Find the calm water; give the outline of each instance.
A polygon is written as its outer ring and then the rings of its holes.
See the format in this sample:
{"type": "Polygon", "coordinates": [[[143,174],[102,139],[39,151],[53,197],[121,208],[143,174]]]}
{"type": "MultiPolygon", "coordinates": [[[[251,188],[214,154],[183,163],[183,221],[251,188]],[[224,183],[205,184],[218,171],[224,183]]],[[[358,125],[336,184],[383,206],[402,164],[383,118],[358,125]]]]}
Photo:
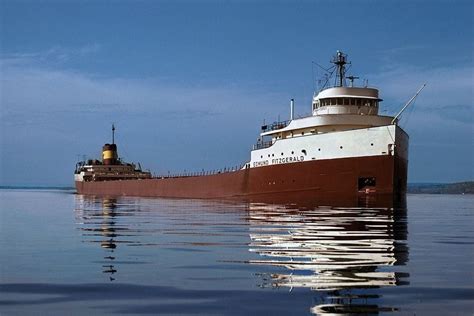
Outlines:
{"type": "Polygon", "coordinates": [[[84,197],[61,191],[0,190],[0,315],[143,314],[172,314],[236,315],[251,314],[290,315],[325,314],[338,315],[352,313],[370,314],[417,315],[474,314],[474,196],[409,195],[407,210],[320,207],[309,209],[302,209],[273,205],[210,201],[132,198],[109,199],[84,197]]]}

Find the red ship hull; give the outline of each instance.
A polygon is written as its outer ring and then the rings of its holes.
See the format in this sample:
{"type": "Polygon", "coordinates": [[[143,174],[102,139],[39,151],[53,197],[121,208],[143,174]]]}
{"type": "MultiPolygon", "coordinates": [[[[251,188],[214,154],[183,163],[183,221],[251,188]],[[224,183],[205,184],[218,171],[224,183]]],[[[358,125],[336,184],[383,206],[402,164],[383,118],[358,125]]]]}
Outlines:
{"type": "Polygon", "coordinates": [[[365,198],[374,197],[388,201],[403,199],[406,192],[407,174],[407,161],[397,156],[383,155],[362,157],[311,161],[245,169],[231,172],[209,175],[131,180],[76,182],[76,186],[78,194],[95,195],[157,197],[180,198],[243,199],[251,201],[274,202],[288,203],[292,201],[311,200],[318,203],[333,203],[340,200],[341,205],[350,205],[365,198]],[[369,187],[361,187],[360,178],[369,178],[374,179],[375,183],[369,187]]]}

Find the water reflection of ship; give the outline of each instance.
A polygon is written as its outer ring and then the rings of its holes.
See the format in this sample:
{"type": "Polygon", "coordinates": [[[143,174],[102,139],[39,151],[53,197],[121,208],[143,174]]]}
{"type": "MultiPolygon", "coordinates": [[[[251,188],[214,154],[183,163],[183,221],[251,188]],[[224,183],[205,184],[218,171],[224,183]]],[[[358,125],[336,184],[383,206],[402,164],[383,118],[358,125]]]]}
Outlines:
{"type": "Polygon", "coordinates": [[[116,258],[115,250],[119,241],[117,241],[118,234],[117,233],[118,230],[124,230],[124,228],[117,227],[116,218],[118,216],[117,209],[117,200],[112,198],[97,199],[92,197],[77,196],[76,211],[77,218],[84,225],[80,228],[83,232],[83,236],[98,236],[102,237],[101,240],[92,240],[89,242],[99,243],[102,248],[106,250],[106,254],[104,256],[104,261],[102,265],[102,272],[109,275],[109,280],[114,282],[115,278],[114,274],[118,272],[114,263],[116,258]],[[95,221],[100,218],[100,222],[95,221]]]}
{"type": "Polygon", "coordinates": [[[113,256],[114,250],[117,246],[116,241],[113,239],[117,237],[115,226],[116,222],[114,220],[116,216],[115,210],[117,206],[116,203],[116,199],[105,199],[102,201],[103,219],[104,219],[101,226],[102,235],[105,237],[110,239],[101,242],[101,247],[105,249],[109,249],[111,253],[109,256],[104,257],[105,260],[110,261],[111,265],[103,265],[103,273],[107,273],[111,274],[110,279],[111,281],[116,280],[111,276],[117,272],[113,263],[115,256],[113,256]]]}
{"type": "Polygon", "coordinates": [[[394,309],[379,307],[370,303],[380,296],[372,294],[352,294],[352,290],[396,286],[406,283],[407,274],[396,271],[392,266],[405,265],[408,260],[406,210],[354,208],[317,208],[301,211],[284,207],[261,205],[251,205],[249,212],[250,234],[250,251],[257,253],[264,258],[249,261],[253,264],[264,265],[288,269],[288,272],[262,274],[262,287],[309,288],[313,290],[326,292],[323,302],[310,310],[318,314],[330,313],[334,314],[359,312],[370,313],[394,309]]]}

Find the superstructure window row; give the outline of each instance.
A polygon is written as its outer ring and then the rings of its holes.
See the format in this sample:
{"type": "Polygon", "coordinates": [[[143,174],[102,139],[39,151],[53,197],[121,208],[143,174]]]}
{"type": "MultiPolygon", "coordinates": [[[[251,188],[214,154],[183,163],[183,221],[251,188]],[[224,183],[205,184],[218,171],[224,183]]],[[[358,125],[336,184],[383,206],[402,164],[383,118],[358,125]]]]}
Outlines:
{"type": "Polygon", "coordinates": [[[375,99],[357,98],[325,98],[327,99],[322,99],[315,102],[313,105],[314,108],[322,107],[326,106],[345,105],[359,106],[378,107],[379,103],[379,101],[375,99]]]}

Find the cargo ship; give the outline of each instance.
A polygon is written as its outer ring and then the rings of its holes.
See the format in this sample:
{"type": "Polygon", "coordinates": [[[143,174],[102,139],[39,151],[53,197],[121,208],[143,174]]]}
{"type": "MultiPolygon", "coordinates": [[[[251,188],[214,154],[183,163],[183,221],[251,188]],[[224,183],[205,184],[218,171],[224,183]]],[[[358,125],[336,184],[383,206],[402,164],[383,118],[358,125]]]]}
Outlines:
{"type": "Polygon", "coordinates": [[[77,193],[89,195],[161,197],[175,198],[240,199],[256,201],[287,202],[293,200],[309,199],[320,203],[342,201],[352,202],[370,198],[400,200],[405,196],[407,185],[408,150],[409,136],[398,124],[399,116],[423,88],[410,100],[396,116],[379,115],[380,98],[378,89],[366,86],[354,87],[355,76],[346,76],[347,55],[338,50],[332,61],[331,76],[323,87],[313,95],[310,116],[294,118],[294,99],[290,103],[290,120],[263,125],[259,136],[250,153],[250,159],[239,167],[210,172],[202,171],[196,173],[156,176],[136,165],[124,162],[118,158],[118,151],[114,139],[115,128],[112,126],[112,144],[104,144],[102,160],[90,160],[79,162],[75,170],[75,182],[77,193]],[[334,78],[334,84],[328,84],[334,78]]]}

